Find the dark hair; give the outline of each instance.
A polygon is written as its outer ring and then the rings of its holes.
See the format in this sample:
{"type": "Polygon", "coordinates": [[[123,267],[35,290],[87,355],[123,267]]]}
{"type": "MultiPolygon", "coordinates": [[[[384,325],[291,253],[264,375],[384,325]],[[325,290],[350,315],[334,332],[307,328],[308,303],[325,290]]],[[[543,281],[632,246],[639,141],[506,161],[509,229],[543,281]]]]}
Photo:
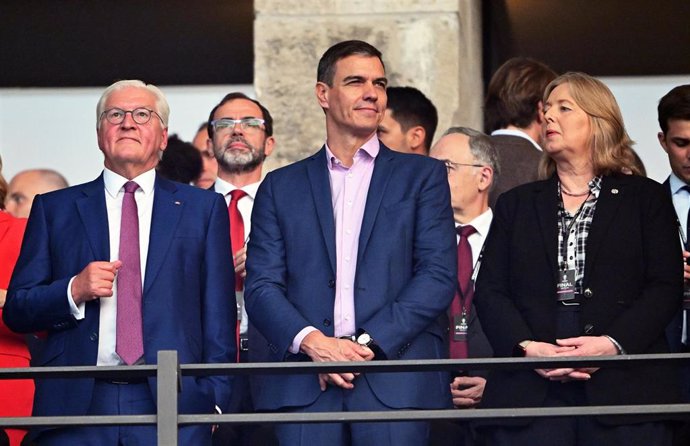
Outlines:
{"type": "Polygon", "coordinates": [[[499,67],[490,80],[484,105],[484,114],[485,128],[487,133],[513,125],[519,128],[524,128],[537,119],[538,103],[542,100],[544,88],[558,76],[553,70],[544,64],[535,60],[527,58],[512,58],[499,67]]]}
{"type": "Polygon", "coordinates": [[[380,51],[370,44],[366,42],[358,40],[350,40],[340,42],[332,46],[324,53],[319,61],[317,71],[317,81],[322,82],[329,86],[332,86],[335,73],[335,66],[338,61],[352,55],[361,55],[373,57],[377,57],[381,62],[385,69],[382,59],[382,55],[380,51]]]}
{"type": "Polygon", "coordinates": [[[387,108],[391,110],[393,118],[400,124],[401,128],[405,132],[414,126],[421,125],[424,129],[426,134],[424,143],[426,152],[430,149],[437,126],[438,120],[437,110],[433,104],[422,92],[415,88],[411,87],[390,87],[386,89],[388,101],[387,102],[387,108]]]}
{"type": "Polygon", "coordinates": [[[233,92],[228,94],[211,110],[207,125],[207,131],[210,139],[214,137],[214,130],[211,122],[214,120],[214,115],[218,108],[228,102],[233,100],[242,99],[250,101],[257,105],[260,109],[262,114],[262,118],[265,122],[264,124],[266,136],[272,136],[273,132],[273,121],[269,111],[257,100],[250,98],[246,94],[239,92],[233,92]]]}
{"type": "Polygon", "coordinates": [[[690,84],[677,86],[669,91],[666,95],[662,97],[658,105],[658,119],[661,130],[665,135],[668,129],[668,121],[673,119],[690,120],[690,84]]]}
{"type": "Polygon", "coordinates": [[[170,180],[187,184],[198,179],[201,174],[203,166],[201,155],[199,151],[190,143],[180,140],[178,136],[175,134],[168,138],[168,143],[166,148],[163,152],[161,159],[157,167],[157,172],[162,176],[170,180]]]}

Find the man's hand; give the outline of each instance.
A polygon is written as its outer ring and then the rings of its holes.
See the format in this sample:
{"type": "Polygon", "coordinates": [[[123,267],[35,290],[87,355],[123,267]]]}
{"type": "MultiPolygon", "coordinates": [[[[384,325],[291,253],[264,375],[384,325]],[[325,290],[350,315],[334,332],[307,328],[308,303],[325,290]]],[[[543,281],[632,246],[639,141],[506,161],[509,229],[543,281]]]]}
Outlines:
{"type": "Polygon", "coordinates": [[[119,260],[112,262],[98,261],[89,263],[75,278],[72,283],[71,291],[73,299],[77,306],[84,302],[97,299],[103,297],[111,297],[113,294],[113,284],[118,270],[123,263],[119,260]]]}
{"type": "Polygon", "coordinates": [[[246,260],[247,246],[246,244],[234,254],[233,260],[235,267],[234,271],[244,278],[246,277],[246,265],[245,267],[246,260]]]}
{"type": "Polygon", "coordinates": [[[683,276],[685,280],[690,280],[690,266],[686,262],[687,260],[690,256],[690,252],[683,250],[684,275],[683,276]]]}
{"type": "MultiPolygon", "coordinates": [[[[322,332],[315,330],[304,337],[300,346],[300,350],[306,354],[315,362],[337,362],[360,361],[369,361],[373,359],[374,354],[369,348],[361,346],[349,340],[330,337],[325,336],[322,332]]],[[[321,390],[325,391],[328,383],[347,389],[355,388],[352,382],[358,374],[351,373],[329,373],[327,374],[319,374],[319,382],[321,390]]]]}
{"type": "Polygon", "coordinates": [[[0,289],[0,308],[3,308],[6,298],[7,290],[3,289],[0,289]]]}
{"type": "Polygon", "coordinates": [[[475,408],[481,401],[486,382],[485,378],[477,377],[459,376],[461,377],[456,377],[450,385],[452,400],[455,408],[475,408]]]}

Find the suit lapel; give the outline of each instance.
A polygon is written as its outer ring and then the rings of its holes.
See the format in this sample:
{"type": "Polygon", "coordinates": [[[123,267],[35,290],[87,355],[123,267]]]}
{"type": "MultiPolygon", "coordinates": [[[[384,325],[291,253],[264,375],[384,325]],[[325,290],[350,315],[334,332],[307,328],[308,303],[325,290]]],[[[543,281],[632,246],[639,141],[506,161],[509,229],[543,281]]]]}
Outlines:
{"type": "Polygon", "coordinates": [[[146,294],[154,281],[167,255],[168,249],[171,245],[173,236],[178,224],[184,208],[184,202],[175,199],[177,188],[174,183],[164,179],[156,174],[155,187],[155,192],[152,213],[151,227],[149,233],[149,244],[144,285],[144,294],[146,294]]]}
{"type": "Polygon", "coordinates": [[[328,255],[332,271],[336,271],[335,227],[330,183],[328,172],[325,145],[321,150],[311,157],[311,162],[307,164],[307,174],[309,179],[315,206],[328,255]]]}
{"type": "Polygon", "coordinates": [[[601,191],[596,204],[592,222],[587,239],[585,269],[584,276],[588,277],[592,265],[595,261],[597,253],[604,243],[607,232],[616,215],[619,206],[622,200],[626,199],[626,193],[630,193],[625,189],[625,183],[622,178],[603,176],[601,191]]]}
{"type": "Polygon", "coordinates": [[[548,262],[552,269],[552,277],[557,278],[558,260],[558,249],[557,245],[558,241],[557,212],[558,214],[557,185],[557,178],[555,174],[549,181],[542,183],[542,188],[535,191],[535,207],[540,227],[540,232],[542,236],[548,259],[548,262]]]}
{"type": "Polygon", "coordinates": [[[374,226],[386,188],[393,170],[394,158],[392,151],[380,143],[380,150],[376,159],[369,189],[367,194],[367,198],[360,232],[358,250],[358,266],[362,259],[374,226]]]}
{"type": "Polygon", "coordinates": [[[76,205],[95,259],[98,261],[109,261],[110,259],[108,216],[105,201],[103,176],[101,175],[95,180],[84,185],[82,189],[84,196],[76,201],[76,205]]]}

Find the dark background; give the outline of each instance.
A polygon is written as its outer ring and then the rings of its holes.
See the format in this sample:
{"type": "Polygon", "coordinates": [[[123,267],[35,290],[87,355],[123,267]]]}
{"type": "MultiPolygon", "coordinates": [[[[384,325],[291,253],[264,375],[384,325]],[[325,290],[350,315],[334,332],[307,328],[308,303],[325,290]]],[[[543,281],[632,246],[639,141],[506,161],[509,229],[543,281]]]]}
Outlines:
{"type": "MultiPolygon", "coordinates": [[[[107,85],[118,79],[137,78],[159,85],[248,84],[253,83],[253,0],[140,1],[124,0],[0,0],[0,87],[67,87],[107,85]]],[[[598,76],[613,76],[690,74],[690,0],[484,0],[482,5],[484,44],[483,76],[486,80],[501,63],[513,56],[528,56],[544,61],[557,71],[578,70],[598,76]]]]}

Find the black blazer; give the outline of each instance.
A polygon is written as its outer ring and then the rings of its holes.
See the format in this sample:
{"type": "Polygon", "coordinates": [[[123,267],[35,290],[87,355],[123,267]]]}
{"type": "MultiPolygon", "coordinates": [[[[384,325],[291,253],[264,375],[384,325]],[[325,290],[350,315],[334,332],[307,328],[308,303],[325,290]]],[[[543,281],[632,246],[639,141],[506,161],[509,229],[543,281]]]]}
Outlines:
{"type": "MultiPolygon", "coordinates": [[[[663,331],[676,312],[682,296],[682,265],[673,207],[667,192],[656,182],[640,176],[617,175],[604,178],[587,242],[585,273],[583,282],[584,300],[580,308],[582,335],[609,335],[618,341],[629,354],[660,353],[669,351],[663,331]]],[[[548,180],[523,185],[502,195],[498,202],[477,284],[475,302],[482,325],[498,357],[511,357],[514,346],[522,340],[534,340],[555,343],[556,334],[557,226],[557,180],[555,176],[548,180]]],[[[591,380],[584,383],[588,405],[669,403],[678,401],[677,374],[673,366],[655,365],[626,368],[603,368],[593,374],[591,380]]],[[[491,372],[483,398],[483,407],[530,407],[543,405],[549,382],[531,370],[491,372]]],[[[630,417],[619,417],[615,421],[628,422],[630,417]]]]}

